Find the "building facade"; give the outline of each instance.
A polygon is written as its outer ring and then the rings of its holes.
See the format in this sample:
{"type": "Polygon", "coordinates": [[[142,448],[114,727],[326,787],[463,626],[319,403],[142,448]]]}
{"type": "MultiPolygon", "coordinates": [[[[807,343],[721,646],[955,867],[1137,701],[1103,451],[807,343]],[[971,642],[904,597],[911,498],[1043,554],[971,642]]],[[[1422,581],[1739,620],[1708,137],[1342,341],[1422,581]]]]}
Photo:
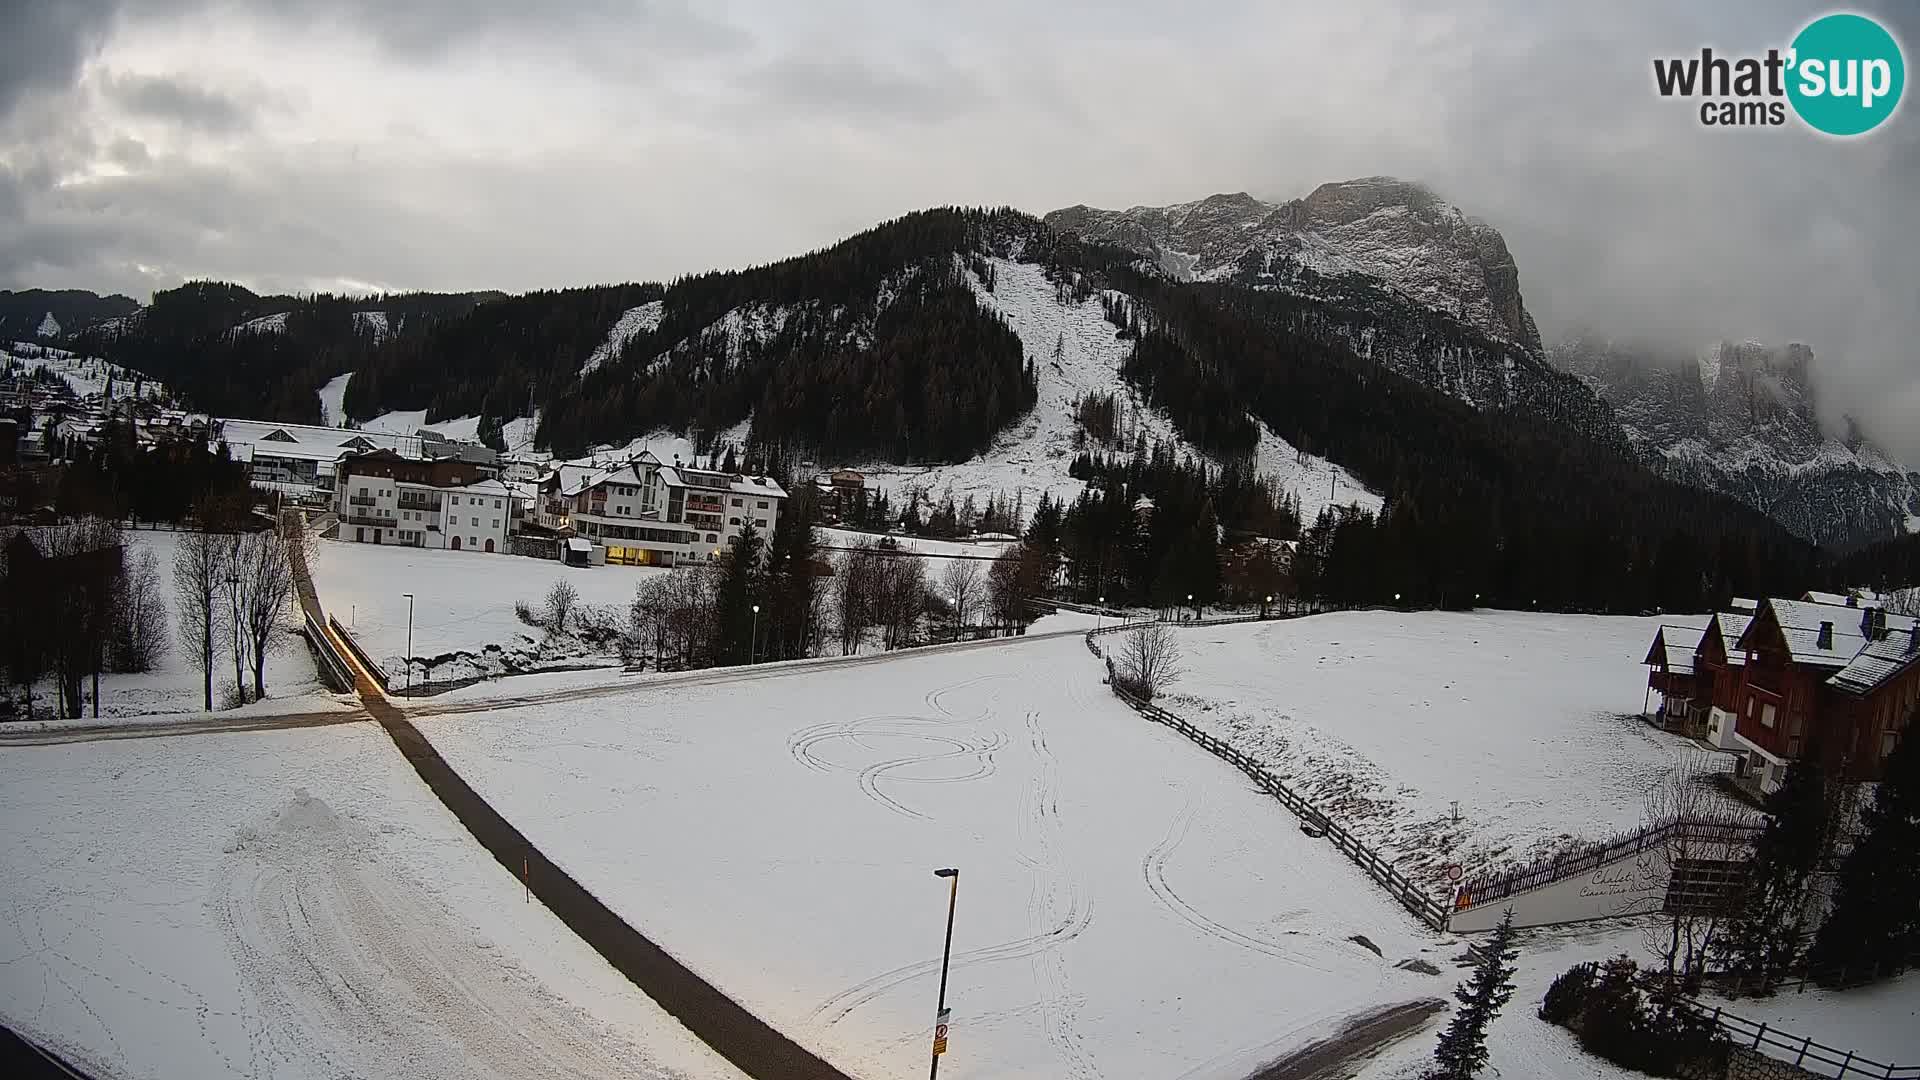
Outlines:
{"type": "Polygon", "coordinates": [[[454,458],[418,461],[384,449],[343,457],[336,465],[332,508],[339,518],[338,539],[367,543],[505,553],[515,517],[511,492],[503,482],[486,475],[480,463],[454,458]]]}
{"type": "Polygon", "coordinates": [[[564,530],[603,549],[606,562],[629,565],[673,566],[712,561],[751,525],[765,541],[777,525],[787,494],[774,479],[663,464],[648,452],[612,469],[583,474],[556,469],[541,486],[540,524],[564,530]]]}

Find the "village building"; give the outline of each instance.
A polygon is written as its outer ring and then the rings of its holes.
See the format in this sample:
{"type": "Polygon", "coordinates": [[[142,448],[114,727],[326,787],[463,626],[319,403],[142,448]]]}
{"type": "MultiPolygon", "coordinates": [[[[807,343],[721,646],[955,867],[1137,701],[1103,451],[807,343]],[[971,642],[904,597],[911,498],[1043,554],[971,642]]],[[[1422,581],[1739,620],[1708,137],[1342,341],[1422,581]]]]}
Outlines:
{"type": "Polygon", "coordinates": [[[345,456],[336,463],[332,508],[339,519],[337,539],[366,543],[503,553],[516,516],[510,489],[475,462],[453,457],[424,460],[410,458],[387,448],[345,456]]]}
{"type": "Polygon", "coordinates": [[[1734,778],[1756,796],[1777,791],[1791,763],[1816,754],[1839,776],[1852,781],[1874,781],[1920,707],[1920,619],[1889,614],[1878,595],[1809,593],[1802,599],[1766,599],[1753,611],[1717,612],[1702,628],[1662,624],[1643,662],[1650,668],[1648,691],[1661,693],[1662,703],[1654,718],[1661,726],[1738,755],[1734,778]]]}
{"type": "Polygon", "coordinates": [[[246,468],[254,485],[324,504],[334,496],[336,463],[345,456],[385,449],[408,459],[427,460],[447,459],[468,462],[490,478],[499,472],[498,454],[482,445],[449,440],[425,429],[406,436],[354,429],[225,418],[216,421],[210,438],[227,445],[230,456],[246,468]]]}
{"type": "Polygon", "coordinates": [[[629,461],[610,468],[591,470],[563,464],[541,481],[536,522],[544,528],[566,533],[593,546],[590,561],[632,565],[671,566],[710,561],[734,542],[749,524],[766,540],[777,525],[787,492],[771,478],[662,464],[652,453],[644,452],[629,461]]]}

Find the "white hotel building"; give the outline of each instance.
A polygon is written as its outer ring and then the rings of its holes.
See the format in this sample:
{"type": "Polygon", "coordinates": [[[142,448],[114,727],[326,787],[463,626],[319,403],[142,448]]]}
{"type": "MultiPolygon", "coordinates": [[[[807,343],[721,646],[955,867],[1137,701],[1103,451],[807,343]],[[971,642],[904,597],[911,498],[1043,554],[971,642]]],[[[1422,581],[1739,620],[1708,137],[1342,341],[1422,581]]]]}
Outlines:
{"type": "Polygon", "coordinates": [[[537,519],[549,528],[566,529],[604,549],[606,562],[634,565],[670,566],[712,560],[751,523],[765,541],[771,538],[787,495],[779,483],[768,478],[701,470],[677,464],[664,465],[650,453],[646,453],[617,468],[589,472],[572,467],[558,468],[541,481],[537,519]]]}

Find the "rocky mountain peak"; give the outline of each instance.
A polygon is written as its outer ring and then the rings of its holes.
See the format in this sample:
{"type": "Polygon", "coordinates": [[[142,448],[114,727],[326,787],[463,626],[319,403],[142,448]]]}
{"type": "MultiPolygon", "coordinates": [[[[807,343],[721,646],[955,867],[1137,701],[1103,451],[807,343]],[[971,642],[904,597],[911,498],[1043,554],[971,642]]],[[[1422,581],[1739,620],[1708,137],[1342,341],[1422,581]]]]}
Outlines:
{"type": "Polygon", "coordinates": [[[1163,207],[1136,206],[1120,212],[1078,205],[1046,215],[1052,227],[1140,252],[1175,276],[1313,292],[1312,275],[1337,278],[1358,274],[1375,280],[1422,306],[1441,311],[1496,338],[1538,351],[1539,333],[1520,296],[1518,267],[1496,228],[1469,217],[1419,183],[1379,175],[1321,185],[1303,198],[1270,204],[1241,191],[1163,207]]]}

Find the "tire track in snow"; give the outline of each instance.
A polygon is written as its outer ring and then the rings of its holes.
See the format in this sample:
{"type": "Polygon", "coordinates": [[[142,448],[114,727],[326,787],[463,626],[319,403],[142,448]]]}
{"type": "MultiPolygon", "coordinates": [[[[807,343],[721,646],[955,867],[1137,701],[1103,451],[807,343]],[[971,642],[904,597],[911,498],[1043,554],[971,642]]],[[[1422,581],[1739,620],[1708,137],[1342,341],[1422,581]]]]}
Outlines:
{"type": "Polygon", "coordinates": [[[263,1043],[254,1047],[256,1062],[282,1066],[298,1063],[340,1076],[398,1075],[447,1080],[470,1077],[596,1078],[614,1075],[662,1076],[665,1070],[588,1014],[558,999],[534,978],[493,951],[492,944],[463,935],[444,906],[378,856],[377,844],[363,828],[335,816],[325,804],[301,791],[279,815],[237,835],[218,871],[210,907],[243,979],[266,1013],[263,1043]],[[311,1032],[356,1032],[351,1043],[315,1039],[311,1032]]]}
{"type": "Polygon", "coordinates": [[[1141,861],[1142,875],[1149,889],[1164,907],[1202,933],[1225,943],[1288,961],[1328,974],[1333,974],[1333,969],[1310,959],[1303,950],[1232,928],[1205,915],[1181,897],[1166,879],[1166,865],[1184,840],[1199,807],[1198,801],[1190,796],[1161,839],[1141,861]]]}
{"type": "MultiPolygon", "coordinates": [[[[1060,864],[1065,844],[1061,841],[1058,801],[1058,763],[1046,741],[1037,710],[1025,715],[1029,742],[1037,767],[1024,821],[1030,822],[1023,838],[1023,849],[1030,843],[1034,850],[1021,858],[1037,871],[1031,887],[1028,912],[1039,926],[1057,918],[1063,901],[1068,912],[1085,907],[1091,920],[1091,906],[1082,883],[1060,864]]],[[[1039,1010],[1043,1032],[1076,1080],[1092,1080],[1103,1075],[1093,1061],[1077,1025],[1080,1000],[1072,993],[1065,955],[1057,948],[1031,956],[1032,967],[1042,995],[1039,1010]]]]}

